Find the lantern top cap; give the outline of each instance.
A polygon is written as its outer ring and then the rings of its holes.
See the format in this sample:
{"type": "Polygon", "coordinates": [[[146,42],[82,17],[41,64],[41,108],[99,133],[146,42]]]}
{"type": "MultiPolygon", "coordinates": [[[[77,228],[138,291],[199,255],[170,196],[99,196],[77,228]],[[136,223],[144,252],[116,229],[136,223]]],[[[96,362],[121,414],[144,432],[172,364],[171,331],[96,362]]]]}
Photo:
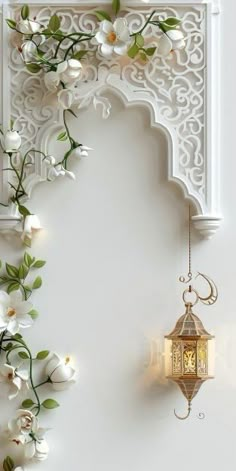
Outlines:
{"type": "Polygon", "coordinates": [[[169,339],[179,337],[201,337],[207,339],[211,339],[213,336],[208,333],[204,327],[202,321],[192,311],[192,303],[185,303],[186,311],[178,320],[174,328],[169,335],[165,337],[169,339]]]}

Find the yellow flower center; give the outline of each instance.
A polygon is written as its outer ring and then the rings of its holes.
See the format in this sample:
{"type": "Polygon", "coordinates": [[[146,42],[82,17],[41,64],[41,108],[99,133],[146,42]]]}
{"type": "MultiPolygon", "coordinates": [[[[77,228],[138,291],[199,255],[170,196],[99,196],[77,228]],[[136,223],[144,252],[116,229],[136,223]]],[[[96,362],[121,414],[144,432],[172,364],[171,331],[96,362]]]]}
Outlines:
{"type": "Polygon", "coordinates": [[[112,30],[109,34],[108,32],[107,39],[110,43],[114,43],[116,41],[117,37],[115,32],[113,31],[112,30]]]}
{"type": "Polygon", "coordinates": [[[11,381],[13,378],[13,374],[11,373],[8,374],[8,379],[11,381]]]}
{"type": "Polygon", "coordinates": [[[65,363],[66,365],[70,362],[70,358],[68,355],[65,359],[65,363]]]}
{"type": "Polygon", "coordinates": [[[7,316],[11,318],[12,317],[16,314],[16,310],[13,308],[8,308],[7,315],[7,316]]]}

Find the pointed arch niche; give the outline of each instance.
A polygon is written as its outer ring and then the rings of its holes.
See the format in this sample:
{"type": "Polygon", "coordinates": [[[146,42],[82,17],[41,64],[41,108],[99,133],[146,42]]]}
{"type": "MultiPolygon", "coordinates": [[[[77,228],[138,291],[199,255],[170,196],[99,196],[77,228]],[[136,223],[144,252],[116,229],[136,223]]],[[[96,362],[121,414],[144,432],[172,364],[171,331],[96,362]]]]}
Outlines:
{"type": "MultiPolygon", "coordinates": [[[[218,1],[201,2],[193,0],[178,2],[147,2],[141,1],[125,2],[124,8],[130,21],[138,28],[155,8],[159,14],[181,17],[183,21],[182,25],[186,38],[186,48],[165,59],[161,59],[155,56],[148,64],[121,58],[105,61],[98,55],[91,61],[85,62],[84,71],[84,80],[78,84],[76,95],[75,111],[81,112],[92,104],[96,107],[101,107],[103,116],[108,119],[113,110],[106,96],[106,92],[112,92],[120,98],[126,107],[149,108],[151,127],[164,132],[167,141],[168,155],[168,180],[180,186],[185,197],[191,200],[195,209],[195,213],[192,218],[196,228],[203,237],[210,238],[220,225],[222,217],[220,209],[219,155],[220,151],[219,112],[219,54],[220,10],[218,1]]],[[[62,113],[45,98],[45,88],[40,74],[32,75],[25,71],[17,52],[12,50],[9,41],[9,32],[5,24],[5,17],[14,17],[24,2],[20,0],[15,4],[2,4],[1,9],[2,61],[1,80],[1,105],[0,115],[4,130],[8,128],[10,117],[14,119],[17,126],[24,138],[25,149],[35,147],[47,152],[49,141],[60,132],[62,121],[62,113]]],[[[30,6],[39,20],[43,20],[55,12],[59,13],[68,29],[75,27],[75,21],[80,24],[80,28],[95,28],[96,22],[92,14],[97,3],[101,9],[100,1],[71,1],[69,5],[62,1],[52,2],[47,7],[31,0],[30,6]]],[[[37,158],[30,169],[26,185],[29,196],[35,185],[46,179],[46,168],[37,158]]],[[[0,229],[9,229],[14,227],[18,221],[10,209],[0,207],[0,229]]],[[[7,172],[1,171],[1,201],[6,202],[8,198],[7,172]]],[[[1,170],[6,166],[5,157],[1,156],[1,170]]],[[[107,9],[110,2],[105,1],[103,7],[107,9]]]]}

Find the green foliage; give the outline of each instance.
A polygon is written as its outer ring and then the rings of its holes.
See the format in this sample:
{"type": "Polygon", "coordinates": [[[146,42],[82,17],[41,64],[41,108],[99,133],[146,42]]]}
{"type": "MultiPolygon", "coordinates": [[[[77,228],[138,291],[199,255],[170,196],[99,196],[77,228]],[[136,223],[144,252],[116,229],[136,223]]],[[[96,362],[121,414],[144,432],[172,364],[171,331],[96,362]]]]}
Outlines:
{"type": "Polygon", "coordinates": [[[28,252],[25,252],[24,257],[24,263],[25,263],[27,267],[29,267],[34,263],[35,259],[36,258],[32,258],[28,252]]]}
{"type": "Polygon", "coordinates": [[[42,404],[43,407],[47,409],[53,409],[59,407],[59,403],[55,400],[53,399],[46,399],[42,404]]]}
{"type": "Polygon", "coordinates": [[[133,59],[134,58],[136,57],[139,51],[139,46],[134,42],[132,46],[129,48],[128,53],[127,53],[129,57],[133,59]]]}
{"type": "Polygon", "coordinates": [[[21,10],[21,16],[23,20],[27,19],[28,18],[30,13],[29,8],[29,6],[28,5],[24,5],[21,10]]]}
{"type": "Polygon", "coordinates": [[[41,351],[37,353],[36,359],[39,360],[43,360],[47,358],[50,352],[49,350],[43,350],[45,351],[41,351]]]}
{"type": "Polygon", "coordinates": [[[6,269],[7,273],[9,276],[9,277],[16,278],[18,277],[19,271],[16,267],[7,263],[4,265],[6,265],[6,269]]]}
{"type": "Polygon", "coordinates": [[[112,3],[112,9],[115,15],[117,15],[119,13],[120,9],[120,0],[113,0],[112,3]]]}
{"type": "Polygon", "coordinates": [[[14,462],[10,456],[8,456],[4,459],[3,466],[3,470],[6,471],[12,471],[14,468],[15,467],[14,462]]]}
{"type": "Polygon", "coordinates": [[[29,359],[30,358],[27,352],[23,351],[19,351],[21,352],[18,352],[18,356],[22,359],[29,359]]]}
{"type": "Polygon", "coordinates": [[[33,407],[35,403],[31,400],[33,399],[27,398],[29,399],[25,399],[22,403],[23,404],[21,404],[23,408],[27,409],[32,408],[32,405],[33,407]]]}
{"type": "Polygon", "coordinates": [[[98,20],[100,21],[107,20],[111,22],[112,21],[110,15],[105,11],[101,10],[97,10],[96,12],[95,10],[95,15],[96,15],[98,20]]]}
{"type": "Polygon", "coordinates": [[[34,321],[38,316],[39,315],[37,310],[34,309],[30,311],[29,314],[34,321]]]}
{"type": "Polygon", "coordinates": [[[27,276],[29,272],[29,267],[28,267],[23,263],[22,263],[19,268],[19,278],[22,280],[24,280],[27,276]]]}
{"type": "Polygon", "coordinates": [[[34,281],[32,287],[34,289],[39,289],[41,287],[42,283],[42,279],[39,275],[34,281]]]}
{"type": "Polygon", "coordinates": [[[60,141],[66,141],[68,138],[67,132],[65,131],[63,132],[62,132],[57,136],[57,140],[60,141]]]}
{"type": "Polygon", "coordinates": [[[46,261],[40,260],[37,260],[35,263],[34,261],[33,268],[42,268],[46,263],[46,261]]]}
{"type": "Polygon", "coordinates": [[[155,47],[150,47],[145,49],[145,54],[146,52],[147,56],[153,56],[157,48],[155,47]]]}
{"type": "Polygon", "coordinates": [[[6,19],[6,21],[9,27],[10,28],[14,30],[16,29],[16,22],[14,20],[10,19],[6,19]]]}
{"type": "Polygon", "coordinates": [[[49,30],[53,32],[57,32],[59,30],[61,23],[61,21],[59,17],[55,14],[50,18],[49,24],[48,27],[49,25],[49,30]]]}
{"type": "Polygon", "coordinates": [[[20,288],[20,284],[16,282],[12,282],[14,283],[10,283],[7,288],[7,293],[9,294],[13,291],[15,291],[19,289],[20,288]]]}
{"type": "Polygon", "coordinates": [[[165,32],[166,32],[172,29],[176,29],[176,25],[177,27],[181,22],[181,20],[177,18],[173,17],[170,17],[164,20],[159,22],[159,26],[162,31],[165,32]]]}
{"type": "Polygon", "coordinates": [[[41,69],[40,65],[36,63],[29,63],[25,65],[27,66],[26,67],[29,72],[34,73],[38,73],[41,69]]]}
{"type": "Polygon", "coordinates": [[[80,60],[86,55],[88,51],[86,50],[81,50],[79,51],[78,51],[72,55],[72,58],[75,59],[80,60]]]}
{"type": "Polygon", "coordinates": [[[24,206],[22,205],[18,205],[18,207],[20,214],[21,214],[25,217],[31,214],[29,210],[24,206]]]}
{"type": "Polygon", "coordinates": [[[143,38],[142,34],[136,34],[135,37],[135,42],[139,48],[143,47],[144,43],[144,36],[143,38]]]}

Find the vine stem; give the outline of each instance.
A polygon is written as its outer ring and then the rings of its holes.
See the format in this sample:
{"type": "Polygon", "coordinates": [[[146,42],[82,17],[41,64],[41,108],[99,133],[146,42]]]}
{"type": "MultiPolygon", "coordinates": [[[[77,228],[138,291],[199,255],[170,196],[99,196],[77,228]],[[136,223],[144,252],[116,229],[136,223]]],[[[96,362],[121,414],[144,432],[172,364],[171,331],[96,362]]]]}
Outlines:
{"type": "Polygon", "coordinates": [[[29,369],[30,381],[31,387],[34,393],[37,403],[36,407],[37,411],[34,416],[38,416],[40,412],[41,408],[41,404],[33,379],[33,358],[30,350],[24,342],[19,339],[9,338],[11,339],[5,339],[2,341],[6,342],[13,341],[18,343],[21,345],[14,346],[7,354],[7,362],[11,365],[9,357],[12,352],[20,348],[24,348],[27,352],[29,356],[30,365],[29,369]]]}

